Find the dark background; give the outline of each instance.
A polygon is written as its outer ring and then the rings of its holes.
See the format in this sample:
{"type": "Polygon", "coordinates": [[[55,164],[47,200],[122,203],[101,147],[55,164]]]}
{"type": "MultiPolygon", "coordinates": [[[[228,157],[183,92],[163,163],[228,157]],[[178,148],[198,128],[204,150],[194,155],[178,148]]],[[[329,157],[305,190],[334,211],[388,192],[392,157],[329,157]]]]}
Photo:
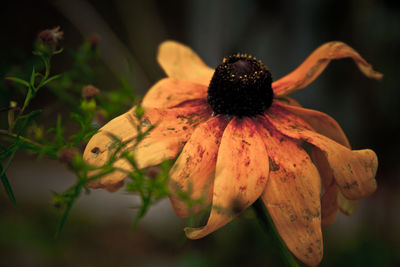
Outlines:
{"type": "MultiPolygon", "coordinates": [[[[324,230],[324,258],[320,266],[398,266],[400,249],[399,140],[399,91],[400,4],[397,0],[319,1],[263,1],[259,0],[241,1],[182,0],[176,1],[153,0],[149,1],[94,1],[63,0],[59,1],[15,1],[4,4],[0,10],[1,39],[0,46],[0,73],[2,80],[15,70],[31,69],[33,62],[32,45],[41,30],[61,26],[64,34],[63,46],[67,52],[54,58],[52,72],[60,73],[71,67],[71,60],[68,56],[68,49],[75,49],[92,34],[99,36],[99,58],[96,62],[94,84],[103,91],[111,91],[119,87],[119,79],[124,78],[133,86],[137,95],[143,95],[150,85],[164,76],[156,61],[156,53],[159,43],[167,39],[177,40],[192,47],[213,68],[227,55],[238,52],[248,53],[262,60],[271,70],[273,77],[277,79],[288,73],[300,64],[312,50],[327,41],[340,40],[355,48],[376,70],[385,74],[381,83],[365,78],[350,59],[334,61],[312,85],[293,95],[303,106],[328,113],[338,121],[348,136],[354,149],[371,148],[377,153],[379,161],[377,193],[361,202],[359,209],[353,217],[339,216],[337,222],[324,230]]],[[[74,208],[61,237],[57,240],[53,238],[59,214],[50,204],[52,190],[63,190],[72,184],[74,177],[59,163],[47,159],[41,160],[20,153],[7,173],[19,202],[20,210],[16,211],[8,201],[4,191],[0,189],[0,265],[11,266],[274,266],[282,264],[276,250],[250,213],[246,213],[232,223],[206,238],[196,241],[185,240],[182,230],[185,222],[174,217],[168,201],[159,202],[133,232],[130,227],[135,212],[132,208],[139,199],[121,192],[110,194],[99,190],[81,198],[74,208]]],[[[43,89],[32,103],[34,107],[51,105],[62,114],[68,108],[63,106],[52,93],[43,89]]],[[[0,107],[6,107],[10,100],[21,101],[23,95],[5,82],[0,85],[0,107]]],[[[44,119],[54,121],[56,112],[52,112],[44,119]]]]}

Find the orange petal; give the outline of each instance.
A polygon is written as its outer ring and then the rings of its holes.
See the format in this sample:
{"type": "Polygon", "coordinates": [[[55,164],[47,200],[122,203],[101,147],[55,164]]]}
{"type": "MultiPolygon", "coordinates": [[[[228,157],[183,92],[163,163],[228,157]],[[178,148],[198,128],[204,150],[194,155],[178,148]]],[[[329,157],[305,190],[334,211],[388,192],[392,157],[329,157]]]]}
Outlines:
{"type": "Polygon", "coordinates": [[[340,210],[343,214],[350,216],[350,215],[354,214],[358,207],[359,201],[360,200],[353,200],[347,199],[339,190],[338,194],[337,199],[340,210]]]}
{"type": "MultiPolygon", "coordinates": [[[[110,134],[120,138],[123,142],[124,141],[134,138],[137,134],[137,127],[138,121],[135,115],[135,108],[132,108],[131,110],[113,119],[100,129],[89,141],[85,149],[83,157],[86,162],[91,165],[100,167],[107,163],[113,152],[113,140],[110,136],[110,134]]],[[[92,188],[105,188],[110,191],[117,191],[123,184],[122,180],[128,175],[124,172],[117,170],[94,181],[89,182],[88,186],[92,188]]],[[[114,163],[114,167],[128,170],[132,170],[130,164],[121,158],[114,163]]],[[[97,171],[93,171],[88,176],[92,176],[98,173],[97,171]]]]}
{"type": "Polygon", "coordinates": [[[339,124],[333,118],[326,114],[321,112],[309,109],[287,105],[284,105],[285,108],[300,117],[304,120],[317,132],[349,148],[351,148],[350,144],[347,138],[339,124]]]}
{"type": "Polygon", "coordinates": [[[136,162],[139,168],[144,168],[150,166],[156,165],[165,160],[175,158],[191,135],[195,127],[209,118],[211,114],[211,110],[207,104],[204,101],[198,106],[195,101],[192,106],[167,109],[168,110],[151,109],[147,110],[144,118],[144,122],[156,126],[138,145],[134,152],[136,162]]]}
{"type": "Polygon", "coordinates": [[[300,103],[296,100],[290,97],[286,96],[284,97],[280,97],[280,98],[276,100],[279,101],[283,104],[286,104],[292,106],[298,107],[302,107],[300,103]]]}
{"type": "MultiPolygon", "coordinates": [[[[128,144],[123,151],[133,151],[138,168],[143,168],[158,164],[165,160],[174,158],[188,139],[194,128],[208,117],[211,112],[208,107],[203,101],[203,105],[190,107],[175,108],[166,110],[150,109],[146,111],[142,124],[143,132],[151,125],[157,125],[134,149],[134,143],[128,144]]],[[[134,108],[126,113],[112,120],[103,127],[92,137],[87,146],[84,153],[84,159],[90,164],[94,166],[102,166],[107,163],[112,153],[112,149],[113,139],[109,136],[111,134],[119,138],[122,143],[136,138],[138,121],[135,116],[134,108]]],[[[117,170],[89,183],[89,186],[93,188],[105,188],[115,192],[117,184],[122,186],[121,181],[127,176],[126,172],[117,170]]],[[[133,169],[130,163],[124,159],[118,159],[113,165],[114,167],[128,171],[132,171],[133,169]]],[[[96,174],[98,172],[92,172],[91,176],[96,174]]]]}
{"type": "Polygon", "coordinates": [[[164,78],[151,87],[149,91],[146,94],[142,102],[142,107],[146,109],[151,108],[169,108],[179,104],[185,101],[203,98],[203,99],[207,99],[207,87],[203,85],[197,84],[191,82],[169,78],[164,78]]]}
{"type": "Polygon", "coordinates": [[[186,46],[174,41],[164,41],[159,47],[157,59],[159,63],[163,69],[169,77],[193,82],[208,86],[214,71],[213,69],[209,68],[193,50],[186,46]]]}
{"type": "Polygon", "coordinates": [[[186,228],[185,231],[188,238],[193,239],[201,238],[225,225],[229,222],[239,213],[245,209],[258,199],[264,190],[268,175],[269,167],[266,150],[261,136],[257,133],[256,124],[251,118],[233,118],[226,128],[223,135],[218,153],[211,213],[207,223],[204,227],[198,228],[186,228]]]}
{"type": "Polygon", "coordinates": [[[336,183],[333,173],[325,156],[321,150],[313,146],[311,147],[312,152],[311,154],[314,162],[317,167],[321,177],[325,191],[321,198],[321,208],[322,226],[328,226],[332,224],[336,219],[338,212],[339,208],[338,204],[337,197],[339,190],[336,183]]]}
{"type": "Polygon", "coordinates": [[[356,51],[346,44],[341,42],[329,42],[324,44],[315,50],[300,66],[290,73],[277,81],[273,82],[272,86],[276,97],[279,97],[287,95],[305,87],[314,81],[328,65],[331,60],[343,58],[352,58],[364,75],[371,79],[381,80],[383,76],[382,74],[373,70],[371,65],[366,62],[356,51]]]}
{"type": "Polygon", "coordinates": [[[324,154],[331,168],[337,184],[345,197],[354,200],[363,198],[373,193],[376,189],[376,185],[375,176],[378,164],[376,154],[371,150],[367,149],[363,150],[353,151],[328,138],[313,131],[309,125],[299,117],[289,111],[283,106],[275,102],[267,112],[267,117],[280,132],[290,137],[303,140],[319,148],[324,154]]]}
{"type": "Polygon", "coordinates": [[[174,194],[170,196],[171,203],[177,215],[183,218],[188,217],[207,207],[211,203],[212,197],[212,188],[217,157],[219,144],[224,130],[229,121],[223,116],[218,116],[212,118],[198,126],[194,131],[174,165],[170,171],[170,179],[169,188],[174,194]],[[186,193],[189,199],[179,197],[180,192],[186,193]]]}
{"type": "Polygon", "coordinates": [[[320,200],[321,184],[319,174],[317,169],[306,152],[300,147],[296,141],[281,134],[269,124],[265,118],[260,118],[263,122],[263,127],[258,129],[262,134],[270,161],[270,175],[264,192],[262,198],[269,212],[280,235],[292,253],[303,262],[309,265],[315,266],[321,261],[323,251],[321,225],[321,213],[320,200]]]}

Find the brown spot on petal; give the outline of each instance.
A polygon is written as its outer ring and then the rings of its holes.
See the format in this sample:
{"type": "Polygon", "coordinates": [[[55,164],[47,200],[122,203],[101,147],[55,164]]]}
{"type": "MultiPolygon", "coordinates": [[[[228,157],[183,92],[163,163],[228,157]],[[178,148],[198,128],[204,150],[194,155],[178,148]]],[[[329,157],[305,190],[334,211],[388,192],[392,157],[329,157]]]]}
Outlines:
{"type": "Polygon", "coordinates": [[[270,170],[273,171],[278,171],[280,168],[280,166],[275,163],[271,157],[269,157],[269,162],[270,170]]]}
{"type": "Polygon", "coordinates": [[[261,185],[265,185],[265,182],[267,178],[266,176],[260,176],[258,180],[257,179],[257,184],[256,185],[260,186],[261,185]]]}

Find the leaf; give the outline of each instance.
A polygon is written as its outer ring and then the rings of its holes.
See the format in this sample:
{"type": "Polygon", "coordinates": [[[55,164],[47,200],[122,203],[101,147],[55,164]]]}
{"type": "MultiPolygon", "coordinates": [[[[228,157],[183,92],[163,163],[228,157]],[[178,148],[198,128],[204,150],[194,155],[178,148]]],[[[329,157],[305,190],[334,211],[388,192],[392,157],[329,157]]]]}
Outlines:
{"type": "Polygon", "coordinates": [[[43,111],[41,110],[35,110],[29,113],[18,117],[18,119],[29,119],[41,113],[43,111]]]}
{"type": "Polygon", "coordinates": [[[52,81],[61,77],[63,75],[59,74],[57,75],[55,75],[46,80],[46,81],[41,85],[44,86],[52,81]]]}
{"type": "Polygon", "coordinates": [[[67,204],[67,205],[64,211],[57,228],[55,235],[56,238],[59,237],[60,234],[63,228],[68,217],[70,211],[72,207],[74,200],[70,200],[67,204]]]}
{"type": "Polygon", "coordinates": [[[62,119],[60,115],[58,115],[57,120],[55,131],[55,141],[60,145],[64,145],[66,142],[63,136],[62,121],[62,119]]]}
{"type": "MultiPolygon", "coordinates": [[[[4,168],[4,170],[0,161],[0,172],[1,170],[0,178],[2,182],[4,188],[10,200],[16,209],[17,208],[18,208],[17,204],[13,191],[6,175],[5,172],[7,168],[4,168]]],[[[12,159],[15,152],[14,152],[7,163],[8,166],[11,161],[11,159],[12,159]]]]}
{"type": "Polygon", "coordinates": [[[72,207],[74,203],[79,196],[81,192],[82,188],[82,184],[80,182],[72,187],[73,191],[69,196],[69,194],[67,195],[69,198],[67,202],[66,207],[61,218],[59,223],[55,234],[56,238],[59,236],[64,226],[69,214],[72,207]]]}
{"type": "Polygon", "coordinates": [[[35,80],[36,76],[35,67],[33,67],[32,73],[30,79],[30,85],[33,87],[31,88],[35,88],[35,80]]]}
{"type": "Polygon", "coordinates": [[[30,87],[30,84],[26,81],[22,79],[15,77],[6,77],[6,80],[8,80],[24,85],[27,87],[30,87]]]}

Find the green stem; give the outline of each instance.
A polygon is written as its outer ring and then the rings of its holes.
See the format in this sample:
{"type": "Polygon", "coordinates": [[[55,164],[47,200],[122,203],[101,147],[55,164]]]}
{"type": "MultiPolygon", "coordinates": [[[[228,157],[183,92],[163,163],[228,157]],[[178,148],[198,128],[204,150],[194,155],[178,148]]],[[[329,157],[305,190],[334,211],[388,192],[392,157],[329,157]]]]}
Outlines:
{"type": "Polygon", "coordinates": [[[254,210],[260,222],[264,227],[268,233],[277,244],[280,250],[280,253],[284,261],[286,262],[287,266],[295,267],[299,267],[299,266],[296,260],[290,252],[287,247],[283,240],[281,238],[275,226],[269,213],[265,207],[264,204],[261,199],[258,199],[253,205],[254,210]]]}
{"type": "Polygon", "coordinates": [[[20,136],[19,136],[16,134],[11,133],[8,131],[1,129],[0,130],[0,135],[8,136],[8,137],[17,139],[17,138],[21,140],[26,143],[42,148],[44,147],[43,145],[27,138],[20,136]]]}
{"type": "MultiPolygon", "coordinates": [[[[26,108],[29,104],[31,99],[32,99],[32,90],[33,90],[30,86],[28,89],[28,92],[25,98],[25,100],[22,108],[20,109],[19,114],[20,115],[22,115],[26,108]]],[[[14,123],[13,126],[15,125],[14,123]]]]}

